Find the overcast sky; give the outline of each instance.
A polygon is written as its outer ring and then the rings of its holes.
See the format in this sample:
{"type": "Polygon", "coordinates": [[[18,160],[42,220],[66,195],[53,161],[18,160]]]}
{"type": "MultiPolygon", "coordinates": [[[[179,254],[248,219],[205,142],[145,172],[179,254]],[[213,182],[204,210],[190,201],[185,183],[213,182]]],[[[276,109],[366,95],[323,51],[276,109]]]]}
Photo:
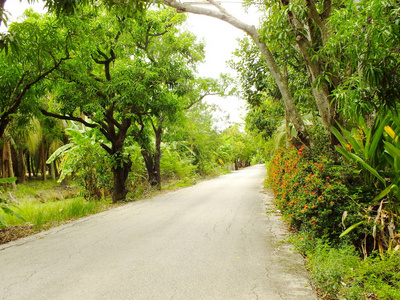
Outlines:
{"type": "MultiPolygon", "coordinates": [[[[232,58],[232,52],[237,48],[237,39],[246,36],[243,32],[222,21],[208,17],[199,15],[189,14],[188,19],[188,29],[196,34],[199,39],[204,39],[206,46],[206,62],[199,67],[199,75],[205,77],[212,77],[217,78],[220,73],[229,73],[235,75],[233,71],[226,65],[226,61],[232,58]]],[[[235,97],[229,97],[224,99],[215,96],[207,98],[207,102],[213,104],[217,105],[230,116],[230,122],[242,122],[241,117],[244,113],[245,101],[239,99],[235,97]]],[[[257,13],[253,10],[247,15],[238,0],[223,0],[221,2],[226,9],[240,20],[252,25],[256,25],[258,21],[257,13]]],[[[26,8],[30,7],[39,12],[43,12],[43,3],[28,4],[26,0],[21,1],[17,0],[7,0],[5,8],[11,15],[10,20],[14,21],[23,13],[26,8]]],[[[204,7],[211,7],[209,5],[204,7]]]]}

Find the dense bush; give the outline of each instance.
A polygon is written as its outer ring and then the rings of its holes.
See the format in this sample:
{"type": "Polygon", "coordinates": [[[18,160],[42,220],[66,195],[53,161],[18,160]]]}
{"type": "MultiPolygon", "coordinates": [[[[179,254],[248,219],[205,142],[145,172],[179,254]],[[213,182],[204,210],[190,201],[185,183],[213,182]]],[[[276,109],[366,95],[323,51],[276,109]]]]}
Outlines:
{"type": "Polygon", "coordinates": [[[335,240],[343,230],[342,219],[344,213],[350,216],[350,222],[355,222],[357,218],[357,208],[350,199],[348,185],[352,180],[352,166],[346,163],[337,164],[333,152],[320,148],[313,151],[303,148],[297,149],[293,145],[289,149],[283,148],[278,149],[271,161],[269,167],[268,185],[272,188],[276,197],[276,203],[284,216],[296,229],[306,231],[315,237],[328,237],[335,240]]]}

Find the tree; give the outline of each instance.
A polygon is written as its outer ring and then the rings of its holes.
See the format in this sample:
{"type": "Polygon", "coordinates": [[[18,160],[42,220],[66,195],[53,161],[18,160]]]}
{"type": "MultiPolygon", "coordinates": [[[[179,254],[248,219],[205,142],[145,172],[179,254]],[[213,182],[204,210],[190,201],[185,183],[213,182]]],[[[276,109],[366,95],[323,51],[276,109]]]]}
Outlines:
{"type": "Polygon", "coordinates": [[[199,7],[195,5],[184,3],[174,0],[165,0],[163,4],[174,8],[181,13],[187,12],[191,13],[204,15],[219,19],[230,24],[235,27],[243,31],[250,36],[263,56],[276,83],[281,93],[287,114],[287,118],[292,122],[297,131],[299,139],[308,146],[311,142],[309,135],[296,106],[288,85],[288,80],[285,66],[281,70],[269,48],[256,28],[238,20],[234,17],[223,7],[217,2],[213,0],[208,0],[207,2],[214,6],[218,10],[199,7]]]}
{"type": "Polygon", "coordinates": [[[51,16],[40,17],[39,15],[32,12],[27,12],[25,21],[11,24],[9,31],[12,35],[18,46],[18,48],[8,52],[2,51],[0,54],[0,88],[2,92],[0,96],[0,137],[2,136],[6,128],[13,118],[19,112],[30,115],[33,112],[42,91],[38,86],[49,75],[61,66],[62,63],[69,59],[68,42],[70,36],[68,31],[61,31],[54,25],[55,19],[51,16]]]}
{"type": "Polygon", "coordinates": [[[125,145],[136,141],[141,145],[149,174],[149,181],[158,184],[159,178],[152,175],[159,175],[159,146],[161,142],[162,124],[165,118],[173,116],[179,108],[179,99],[180,87],[184,81],[193,77],[193,66],[202,56],[202,45],[194,43],[195,38],[192,34],[179,32],[176,26],[184,20],[184,16],[178,16],[170,10],[148,11],[146,15],[137,15],[134,19],[103,12],[98,14],[90,11],[67,20],[67,25],[76,30],[76,42],[75,58],[58,71],[54,85],[50,88],[54,91],[54,100],[48,103],[48,109],[41,109],[45,115],[80,122],[86,126],[97,129],[106,140],[99,139],[99,143],[112,160],[114,182],[112,198],[114,202],[125,199],[127,192],[125,184],[132,163],[124,151],[125,145]],[[149,126],[154,132],[156,142],[155,150],[151,151],[151,139],[149,126]]]}

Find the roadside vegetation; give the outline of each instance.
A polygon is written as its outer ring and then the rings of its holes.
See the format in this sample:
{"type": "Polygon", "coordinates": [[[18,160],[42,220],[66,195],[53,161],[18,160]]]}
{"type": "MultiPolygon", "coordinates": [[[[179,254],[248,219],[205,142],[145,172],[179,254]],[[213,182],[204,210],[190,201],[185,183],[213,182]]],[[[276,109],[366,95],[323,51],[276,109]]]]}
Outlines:
{"type": "Polygon", "coordinates": [[[302,120],[302,130],[298,130],[290,110],[282,97],[284,91],[273,75],[270,64],[263,59],[258,46],[247,39],[243,40],[231,64],[241,75],[242,90],[250,106],[246,125],[259,139],[268,167],[266,186],[274,191],[277,206],[292,232],[291,241],[304,256],[313,284],[321,299],[399,299],[400,279],[398,271],[400,267],[400,167],[399,64],[400,26],[399,1],[359,1],[266,1],[264,21],[261,32],[281,69],[302,120]]]}
{"type": "Polygon", "coordinates": [[[314,286],[322,299],[399,299],[400,269],[400,115],[400,5],[399,0],[287,0],[245,1],[244,6],[256,6],[262,15],[258,30],[231,16],[217,1],[208,1],[215,9],[199,8],[194,4],[165,0],[165,6],[154,6],[148,1],[129,1],[121,3],[105,0],[95,1],[99,8],[93,11],[90,1],[66,1],[46,0],[51,12],[44,17],[29,11],[22,22],[11,24],[9,31],[1,36],[0,71],[0,134],[2,145],[2,178],[18,177],[17,188],[23,187],[26,178],[58,179],[65,185],[76,185],[77,198],[33,204],[17,199],[8,192],[16,188],[14,181],[7,178],[0,209],[2,225],[32,226],[62,222],[57,216],[65,213],[66,219],[89,213],[82,206],[94,211],[104,209],[109,205],[140,198],[147,191],[188,185],[205,176],[212,176],[261,161],[267,161],[268,171],[266,185],[275,192],[277,206],[293,233],[292,242],[305,257],[314,286]],[[196,67],[204,58],[203,46],[194,35],[182,29],[185,19],[183,12],[202,14],[222,20],[245,32],[249,37],[242,40],[229,65],[239,73],[238,89],[228,76],[222,75],[218,80],[197,77],[196,67]],[[207,95],[232,95],[237,89],[248,104],[245,133],[236,125],[222,131],[213,127],[212,108],[202,102],[207,95]],[[44,207],[42,216],[34,217],[35,205],[44,207]],[[52,209],[55,219],[46,221],[45,212],[52,209]]]}
{"type": "Polygon", "coordinates": [[[117,5],[112,7],[79,5],[68,14],[50,13],[43,15],[28,10],[20,21],[10,24],[7,32],[1,35],[0,52],[0,144],[1,148],[0,239],[2,243],[131,201],[154,195],[162,190],[173,189],[194,184],[199,180],[221,174],[250,165],[257,152],[250,135],[244,132],[242,126],[233,124],[224,129],[216,128],[213,115],[215,108],[204,103],[204,98],[209,95],[227,96],[234,93],[233,80],[222,73],[219,79],[198,77],[196,69],[204,58],[204,45],[191,33],[184,29],[185,16],[169,8],[141,6],[136,9],[122,9],[117,5]]]}

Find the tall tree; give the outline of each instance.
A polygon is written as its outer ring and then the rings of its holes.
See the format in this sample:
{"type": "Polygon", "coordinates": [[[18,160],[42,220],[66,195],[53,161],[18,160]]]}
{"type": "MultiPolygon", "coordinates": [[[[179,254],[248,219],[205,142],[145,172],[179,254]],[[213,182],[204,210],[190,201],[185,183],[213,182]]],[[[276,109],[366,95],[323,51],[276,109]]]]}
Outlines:
{"type": "MultiPolygon", "coordinates": [[[[127,18],[104,12],[97,14],[89,11],[67,21],[76,31],[76,42],[77,49],[74,53],[76,59],[72,60],[59,71],[53,88],[55,92],[54,102],[48,103],[48,108],[41,111],[46,115],[80,122],[89,127],[97,128],[106,140],[99,140],[102,147],[113,160],[114,187],[112,197],[114,202],[125,199],[127,192],[125,183],[131,167],[131,161],[124,151],[127,142],[137,141],[142,144],[146,159],[150,138],[148,126],[154,129],[156,145],[155,155],[159,156],[158,145],[161,137],[163,120],[179,108],[179,84],[192,77],[195,63],[202,58],[202,45],[194,43],[195,38],[192,34],[179,32],[176,26],[184,20],[184,16],[178,16],[171,10],[148,11],[146,15],[138,15],[134,18],[127,18]]],[[[158,171],[151,165],[149,175],[158,171]]],[[[146,163],[154,162],[153,157],[149,157],[146,163]]]]}
{"type": "Polygon", "coordinates": [[[0,90],[2,91],[0,95],[0,137],[2,136],[6,128],[11,121],[14,115],[20,112],[30,114],[33,110],[42,91],[37,85],[47,78],[46,77],[59,68],[61,64],[69,58],[68,45],[69,35],[68,31],[61,31],[54,25],[55,19],[51,16],[40,17],[37,13],[28,12],[25,17],[25,21],[11,24],[9,31],[18,46],[7,52],[3,50],[0,54],[0,90]]]}
{"type": "Polygon", "coordinates": [[[311,144],[310,136],[296,106],[292,95],[289,88],[286,66],[280,67],[276,61],[271,51],[258,31],[254,26],[245,23],[239,20],[232,15],[219,3],[213,0],[207,0],[215,9],[199,7],[194,4],[183,3],[175,0],[165,0],[163,4],[174,8],[181,13],[185,12],[209,16],[226,22],[248,34],[254,42],[263,56],[274,79],[281,93],[287,114],[287,118],[292,122],[297,131],[299,139],[307,145],[311,144]]]}

